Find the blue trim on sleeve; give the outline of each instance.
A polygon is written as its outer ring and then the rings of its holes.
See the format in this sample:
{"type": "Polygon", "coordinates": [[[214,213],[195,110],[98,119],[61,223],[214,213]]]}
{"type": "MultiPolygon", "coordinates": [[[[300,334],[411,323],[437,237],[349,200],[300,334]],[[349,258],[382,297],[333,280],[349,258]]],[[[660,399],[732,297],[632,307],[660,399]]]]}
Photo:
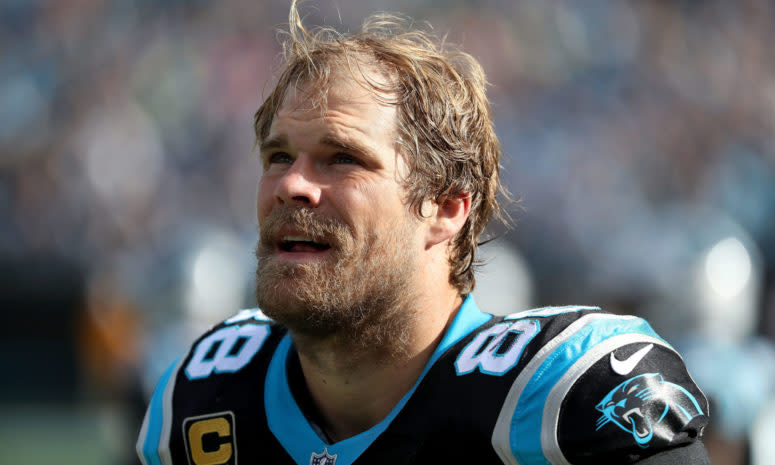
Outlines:
{"type": "Polygon", "coordinates": [[[309,465],[312,453],[321,454],[326,449],[328,454],[337,456],[336,465],[351,465],[391,423],[408,401],[430,368],[445,351],[472,331],[491,319],[491,315],[482,313],[475,304],[473,296],[469,295],[465,300],[445,335],[431,357],[417,381],[392,410],[385,419],[370,429],[348,439],[329,445],[323,442],[310,425],[298,406],[290,391],[286,370],[287,357],[292,344],[289,334],[285,335],[276,350],[270,363],[266,377],[264,402],[269,428],[296,463],[300,465],[309,465]]]}
{"type": "MultiPolygon", "coordinates": [[[[149,414],[147,433],[142,448],[142,453],[147,465],[162,465],[159,449],[161,437],[161,433],[164,420],[164,408],[163,403],[164,395],[172,374],[178,364],[177,359],[164,373],[156,387],[149,405],[148,416],[149,414]]],[[[167,412],[170,416],[173,412],[167,412]]]]}
{"type": "Polygon", "coordinates": [[[534,373],[520,396],[511,422],[510,443],[511,450],[520,465],[551,465],[543,454],[541,440],[543,410],[551,390],[571,366],[575,364],[589,349],[611,337],[621,334],[638,333],[661,339],[644,319],[636,318],[626,319],[613,318],[594,320],[582,327],[556,348],[534,373]]]}

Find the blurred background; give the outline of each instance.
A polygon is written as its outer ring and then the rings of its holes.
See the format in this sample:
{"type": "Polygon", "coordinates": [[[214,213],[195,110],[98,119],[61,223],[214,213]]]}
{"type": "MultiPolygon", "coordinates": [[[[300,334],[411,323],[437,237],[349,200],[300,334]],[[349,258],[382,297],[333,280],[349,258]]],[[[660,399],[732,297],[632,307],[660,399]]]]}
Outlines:
{"type": "MultiPolygon", "coordinates": [[[[0,5],[0,293],[4,321],[0,326],[0,464],[135,464],[134,444],[146,403],[162,370],[206,327],[241,308],[251,307],[256,231],[254,200],[259,168],[253,147],[252,116],[269,91],[279,55],[274,26],[287,21],[287,0],[4,0],[0,5]]],[[[503,314],[543,305],[594,304],[614,312],[644,315],[662,335],[682,351],[692,374],[714,403],[707,442],[715,464],[768,464],[775,455],[775,112],[775,4],[762,0],[587,0],[457,0],[319,0],[302,8],[308,25],[325,24],[356,31],[362,18],[373,11],[399,11],[432,24],[436,32],[479,58],[488,74],[498,133],[505,148],[504,179],[520,204],[512,209],[516,227],[482,250],[489,263],[481,272],[477,295],[482,308],[503,314]]]]}

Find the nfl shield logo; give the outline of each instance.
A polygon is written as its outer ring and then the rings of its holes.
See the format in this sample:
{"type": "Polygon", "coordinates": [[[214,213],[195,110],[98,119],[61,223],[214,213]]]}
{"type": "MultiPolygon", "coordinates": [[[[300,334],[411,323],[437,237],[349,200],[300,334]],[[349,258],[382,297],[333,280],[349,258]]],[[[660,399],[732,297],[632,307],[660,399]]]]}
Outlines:
{"type": "Polygon", "coordinates": [[[313,452],[311,455],[310,465],[335,465],[337,454],[329,455],[326,447],[322,454],[317,454],[313,452]]]}

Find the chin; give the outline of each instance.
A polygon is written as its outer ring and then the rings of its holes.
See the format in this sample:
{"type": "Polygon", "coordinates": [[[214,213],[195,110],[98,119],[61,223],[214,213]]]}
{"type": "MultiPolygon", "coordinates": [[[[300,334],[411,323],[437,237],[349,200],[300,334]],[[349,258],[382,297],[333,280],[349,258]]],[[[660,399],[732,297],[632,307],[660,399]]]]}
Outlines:
{"type": "Polygon", "coordinates": [[[305,318],[307,313],[304,304],[295,292],[286,285],[283,284],[272,286],[271,290],[262,289],[260,285],[256,293],[256,299],[259,307],[263,313],[275,321],[286,326],[294,326],[293,322],[300,320],[305,318]]]}

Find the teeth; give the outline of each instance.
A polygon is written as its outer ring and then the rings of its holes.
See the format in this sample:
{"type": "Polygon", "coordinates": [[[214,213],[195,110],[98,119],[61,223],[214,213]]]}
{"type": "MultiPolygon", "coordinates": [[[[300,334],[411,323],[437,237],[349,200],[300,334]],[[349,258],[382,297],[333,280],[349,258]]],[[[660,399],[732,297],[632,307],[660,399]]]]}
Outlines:
{"type": "Polygon", "coordinates": [[[331,248],[330,244],[314,240],[312,237],[305,235],[283,235],[278,245],[281,249],[287,252],[293,251],[295,246],[298,244],[306,244],[307,246],[311,246],[320,251],[331,248]]]}
{"type": "Polygon", "coordinates": [[[289,236],[284,236],[283,235],[282,240],[286,242],[315,242],[312,237],[306,236],[293,236],[287,235],[289,236]]]}
{"type": "Polygon", "coordinates": [[[630,416],[634,414],[638,414],[637,415],[642,417],[643,415],[640,409],[641,408],[634,408],[624,412],[621,416],[621,418],[627,421],[630,421],[630,416]]]}

